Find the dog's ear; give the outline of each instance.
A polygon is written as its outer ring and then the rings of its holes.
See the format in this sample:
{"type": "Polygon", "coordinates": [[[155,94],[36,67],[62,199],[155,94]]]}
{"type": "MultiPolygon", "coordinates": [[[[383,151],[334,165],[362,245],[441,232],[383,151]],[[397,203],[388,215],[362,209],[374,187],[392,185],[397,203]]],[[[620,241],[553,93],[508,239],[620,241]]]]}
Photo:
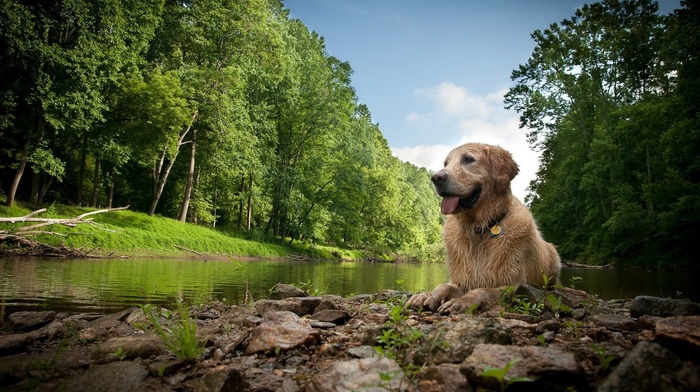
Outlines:
{"type": "Polygon", "coordinates": [[[489,152],[489,160],[491,164],[493,173],[496,191],[500,193],[506,191],[509,187],[510,183],[519,171],[518,165],[514,160],[509,152],[500,147],[492,147],[489,152]]]}

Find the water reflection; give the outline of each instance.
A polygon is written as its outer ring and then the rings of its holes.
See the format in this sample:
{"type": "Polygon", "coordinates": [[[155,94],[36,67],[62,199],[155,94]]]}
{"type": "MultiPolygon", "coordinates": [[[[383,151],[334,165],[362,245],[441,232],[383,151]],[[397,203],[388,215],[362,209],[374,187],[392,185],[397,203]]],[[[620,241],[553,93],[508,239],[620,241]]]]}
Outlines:
{"type": "MultiPolygon", "coordinates": [[[[0,259],[0,299],[7,312],[18,310],[92,311],[105,312],[151,303],[169,306],[179,297],[194,303],[217,299],[233,304],[244,304],[247,292],[254,300],[268,297],[270,288],[277,283],[310,283],[317,291],[344,296],[360,293],[372,293],[387,289],[407,290],[412,292],[430,290],[448,279],[445,264],[409,264],[330,262],[254,261],[247,262],[183,260],[132,259],[124,260],[52,260],[23,258],[19,259],[0,259]]],[[[678,292],[696,301],[700,300],[699,287],[690,281],[690,275],[685,273],[605,270],[565,269],[562,274],[562,284],[568,285],[573,275],[580,276],[583,280],[575,286],[596,294],[603,298],[631,298],[640,294],[663,296],[673,296],[678,292]]]]}

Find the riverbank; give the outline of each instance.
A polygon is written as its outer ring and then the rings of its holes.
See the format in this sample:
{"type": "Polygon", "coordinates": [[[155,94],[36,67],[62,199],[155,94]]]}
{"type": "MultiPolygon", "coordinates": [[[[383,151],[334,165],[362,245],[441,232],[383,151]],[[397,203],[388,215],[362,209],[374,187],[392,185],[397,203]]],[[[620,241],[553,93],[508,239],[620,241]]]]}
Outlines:
{"type": "MultiPolygon", "coordinates": [[[[187,258],[194,257],[206,259],[255,258],[267,259],[297,257],[324,260],[346,260],[381,259],[361,251],[338,248],[296,241],[290,244],[286,240],[283,244],[271,242],[260,233],[234,233],[189,223],[184,223],[168,218],[126,210],[117,210],[92,215],[78,223],[72,221],[70,225],[54,224],[40,228],[43,233],[34,233],[27,237],[32,242],[13,241],[8,235],[3,240],[3,235],[16,233],[17,227],[37,224],[35,222],[0,223],[0,256],[46,256],[38,244],[50,246],[51,256],[126,258],[130,257],[187,258]]],[[[96,209],[61,205],[52,205],[32,219],[70,219],[89,213],[94,213],[96,209]]],[[[0,217],[22,217],[33,213],[30,209],[19,206],[11,208],[0,206],[0,217]]]]}
{"type": "Polygon", "coordinates": [[[231,306],[217,302],[194,307],[149,312],[150,307],[134,308],[107,315],[19,312],[3,316],[0,339],[0,390],[142,391],[291,391],[390,390],[430,391],[523,390],[629,391],[634,390],[700,390],[700,308],[690,301],[649,297],[604,301],[567,287],[548,293],[530,286],[521,286],[488,310],[448,316],[403,308],[402,304],[410,293],[391,291],[343,298],[327,295],[314,298],[292,286],[278,285],[268,298],[247,305],[231,306]],[[196,341],[204,343],[201,351],[185,359],[186,331],[195,332],[186,315],[196,322],[196,341]],[[153,322],[164,327],[165,341],[154,328],[153,322]]]}

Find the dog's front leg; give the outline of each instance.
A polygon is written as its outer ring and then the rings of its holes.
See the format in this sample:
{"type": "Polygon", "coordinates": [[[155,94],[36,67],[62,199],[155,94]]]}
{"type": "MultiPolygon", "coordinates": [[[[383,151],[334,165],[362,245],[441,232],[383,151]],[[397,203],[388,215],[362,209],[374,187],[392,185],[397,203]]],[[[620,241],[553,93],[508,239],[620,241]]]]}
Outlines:
{"type": "Polygon", "coordinates": [[[456,285],[451,283],[438,285],[433,291],[414,294],[407,302],[407,306],[415,308],[421,308],[434,311],[446,302],[452,299],[460,297],[464,295],[464,291],[456,285]]]}
{"type": "Polygon", "coordinates": [[[478,309],[496,302],[500,299],[502,295],[501,292],[503,288],[502,286],[497,288],[479,288],[468,291],[467,293],[457,298],[454,298],[444,303],[438,308],[438,312],[443,313],[454,313],[465,312],[471,308],[478,309]]]}

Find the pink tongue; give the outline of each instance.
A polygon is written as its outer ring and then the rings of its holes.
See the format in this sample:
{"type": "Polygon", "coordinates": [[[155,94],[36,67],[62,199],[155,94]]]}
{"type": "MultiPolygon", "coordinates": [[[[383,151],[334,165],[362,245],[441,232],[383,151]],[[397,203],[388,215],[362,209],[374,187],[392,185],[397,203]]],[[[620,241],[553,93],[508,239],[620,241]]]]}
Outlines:
{"type": "Polygon", "coordinates": [[[445,197],[442,199],[441,206],[441,213],[444,214],[451,214],[456,210],[459,203],[459,197],[454,196],[452,197],[445,197]]]}

